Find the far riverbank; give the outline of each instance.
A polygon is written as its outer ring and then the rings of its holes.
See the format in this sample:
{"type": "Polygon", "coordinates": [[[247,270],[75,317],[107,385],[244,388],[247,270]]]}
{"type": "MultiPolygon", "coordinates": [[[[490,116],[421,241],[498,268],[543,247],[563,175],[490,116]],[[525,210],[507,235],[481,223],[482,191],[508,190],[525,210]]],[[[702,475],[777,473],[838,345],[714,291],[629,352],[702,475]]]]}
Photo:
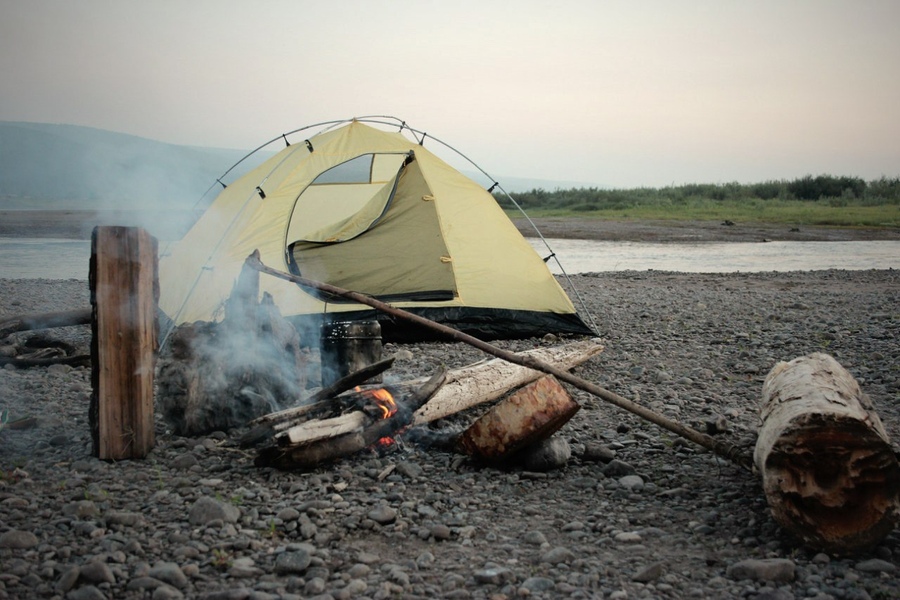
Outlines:
{"type": "MultiPolygon", "coordinates": [[[[900,228],[862,228],[805,226],[795,227],[785,224],[753,223],[709,221],[652,220],[626,221],[569,217],[546,217],[532,219],[543,237],[548,238],[659,243],[794,241],[857,241],[900,240],[900,228]]],[[[57,210],[35,211],[0,211],[0,237],[56,238],[61,239],[90,239],[92,229],[98,225],[142,226],[162,240],[179,239],[190,227],[199,214],[195,211],[184,210],[134,211],[99,211],[57,210]]],[[[512,221],[525,237],[538,237],[526,218],[516,218],[512,221]]]]}

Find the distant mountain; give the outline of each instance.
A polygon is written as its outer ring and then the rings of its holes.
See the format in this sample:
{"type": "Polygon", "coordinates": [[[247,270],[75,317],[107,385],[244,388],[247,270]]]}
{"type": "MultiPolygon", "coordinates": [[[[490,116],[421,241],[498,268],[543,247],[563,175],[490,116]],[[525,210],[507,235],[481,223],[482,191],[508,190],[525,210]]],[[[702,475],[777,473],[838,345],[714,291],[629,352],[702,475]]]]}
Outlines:
{"type": "MultiPolygon", "coordinates": [[[[0,121],[0,209],[66,209],[73,210],[190,209],[203,199],[207,204],[218,193],[216,179],[245,155],[246,151],[174,145],[125,134],[74,125],[0,121]],[[204,197],[210,187],[215,188],[204,197]]],[[[550,190],[582,186],[578,183],[515,178],[501,179],[504,189],[511,193],[539,188],[550,190]]],[[[260,152],[229,175],[227,183],[270,156],[272,152],[260,152]]],[[[489,188],[491,183],[478,173],[466,174],[489,188]]]]}
{"type": "Polygon", "coordinates": [[[91,128],[71,125],[12,122],[0,122],[0,209],[54,208],[87,209],[191,208],[229,167],[244,155],[245,151],[190,147],[168,144],[134,136],[91,128]]]}

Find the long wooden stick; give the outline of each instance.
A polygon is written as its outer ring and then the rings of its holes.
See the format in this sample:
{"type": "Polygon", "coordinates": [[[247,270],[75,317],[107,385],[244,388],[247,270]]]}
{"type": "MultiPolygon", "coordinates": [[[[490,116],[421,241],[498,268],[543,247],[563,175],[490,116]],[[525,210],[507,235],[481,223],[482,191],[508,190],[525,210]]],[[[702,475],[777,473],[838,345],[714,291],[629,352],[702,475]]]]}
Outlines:
{"type": "Polygon", "coordinates": [[[552,375],[572,385],[695,443],[747,469],[752,469],[752,458],[730,444],[723,443],[694,429],[677,422],[564,370],[528,356],[519,355],[502,349],[455,329],[401,309],[363,294],[279,271],[267,266],[251,255],[247,260],[246,264],[264,273],[310,288],[333,294],[376,309],[395,317],[407,320],[445,335],[449,339],[465,343],[504,360],[552,375]]]}

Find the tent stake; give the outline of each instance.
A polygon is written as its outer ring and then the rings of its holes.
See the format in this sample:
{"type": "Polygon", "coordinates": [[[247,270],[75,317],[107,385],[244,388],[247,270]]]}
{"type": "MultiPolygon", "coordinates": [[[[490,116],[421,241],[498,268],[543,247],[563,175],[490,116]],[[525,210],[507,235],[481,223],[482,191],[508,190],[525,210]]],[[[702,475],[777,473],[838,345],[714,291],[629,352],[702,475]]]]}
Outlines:
{"type": "Polygon", "coordinates": [[[752,469],[752,458],[732,445],[718,441],[710,436],[677,422],[623,397],[548,363],[526,356],[517,355],[455,329],[395,307],[364,294],[282,272],[267,266],[261,262],[258,251],[254,251],[247,259],[245,264],[263,273],[295,283],[303,287],[315,289],[332,294],[369,306],[392,316],[406,320],[441,333],[450,339],[468,344],[503,360],[552,375],[558,379],[655,424],[747,469],[752,469]]]}

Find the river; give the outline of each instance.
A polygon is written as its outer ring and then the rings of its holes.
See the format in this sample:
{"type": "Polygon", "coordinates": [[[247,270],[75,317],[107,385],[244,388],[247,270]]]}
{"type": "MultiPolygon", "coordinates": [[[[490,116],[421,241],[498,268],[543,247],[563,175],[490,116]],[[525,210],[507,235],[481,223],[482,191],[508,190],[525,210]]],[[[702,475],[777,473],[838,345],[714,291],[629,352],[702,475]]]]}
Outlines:
{"type": "MultiPolygon", "coordinates": [[[[641,271],[652,270],[690,272],[754,272],[840,269],[853,270],[900,268],[900,241],[818,242],[791,242],[662,244],[562,239],[547,239],[568,274],[595,272],[634,270],[641,271]]],[[[91,242],[82,240],[35,238],[0,238],[0,278],[87,279],[91,242]]],[[[528,239],[543,258],[550,253],[538,239],[528,239]]],[[[560,269],[552,260],[548,262],[553,272],[560,273],[560,269]]]]}

